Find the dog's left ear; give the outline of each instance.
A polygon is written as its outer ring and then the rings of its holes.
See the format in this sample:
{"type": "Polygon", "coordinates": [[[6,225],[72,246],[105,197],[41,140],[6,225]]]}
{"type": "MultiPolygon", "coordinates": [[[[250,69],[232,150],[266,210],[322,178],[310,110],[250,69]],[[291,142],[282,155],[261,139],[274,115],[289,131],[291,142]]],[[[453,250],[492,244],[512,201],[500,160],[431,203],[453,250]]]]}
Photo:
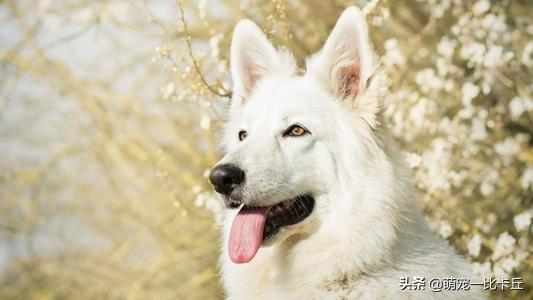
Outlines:
{"type": "Polygon", "coordinates": [[[377,69],[377,61],[368,34],[368,28],[363,13],[357,7],[348,7],[341,15],[321,51],[311,59],[308,65],[308,71],[318,78],[330,90],[333,95],[342,100],[351,101],[357,110],[370,125],[374,127],[377,122],[376,114],[379,110],[378,99],[369,99],[375,97],[362,97],[376,88],[374,75],[377,69]]]}
{"type": "Polygon", "coordinates": [[[250,95],[259,82],[268,76],[283,74],[292,74],[296,72],[296,64],[293,57],[287,52],[279,51],[273,46],[255,23],[246,19],[239,22],[234,30],[231,45],[231,70],[234,86],[232,104],[232,108],[237,108],[241,106],[244,99],[250,95]]]}

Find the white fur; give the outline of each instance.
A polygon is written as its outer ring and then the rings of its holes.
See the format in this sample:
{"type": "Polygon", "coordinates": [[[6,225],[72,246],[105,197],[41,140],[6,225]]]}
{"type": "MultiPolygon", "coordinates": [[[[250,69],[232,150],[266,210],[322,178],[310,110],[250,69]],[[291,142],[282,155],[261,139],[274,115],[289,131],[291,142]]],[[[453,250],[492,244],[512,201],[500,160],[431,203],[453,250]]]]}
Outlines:
{"type": "Polygon", "coordinates": [[[352,6],[343,13],[323,49],[308,61],[308,72],[302,76],[296,75],[296,65],[290,55],[277,52],[253,22],[246,20],[239,23],[234,32],[231,57],[235,92],[229,119],[226,126],[225,147],[226,154],[220,163],[235,163],[246,172],[246,180],[240,191],[247,205],[270,205],[303,193],[311,193],[316,201],[313,213],[301,223],[283,228],[269,244],[261,247],[255,258],[249,264],[237,265],[229,260],[227,250],[228,230],[237,211],[228,209],[224,227],[224,241],[221,258],[223,283],[229,299],[483,299],[481,291],[432,292],[428,291],[400,291],[400,277],[424,276],[427,282],[430,278],[461,277],[472,278],[466,263],[430,231],[419,210],[409,170],[388,138],[380,117],[380,101],[383,96],[383,86],[362,13],[352,6]],[[343,94],[343,67],[358,66],[359,87],[353,95],[343,94]],[[311,134],[299,137],[282,137],[282,132],[294,122],[304,126],[311,134]],[[239,130],[246,130],[249,136],[241,142],[238,138],[239,130]]]}

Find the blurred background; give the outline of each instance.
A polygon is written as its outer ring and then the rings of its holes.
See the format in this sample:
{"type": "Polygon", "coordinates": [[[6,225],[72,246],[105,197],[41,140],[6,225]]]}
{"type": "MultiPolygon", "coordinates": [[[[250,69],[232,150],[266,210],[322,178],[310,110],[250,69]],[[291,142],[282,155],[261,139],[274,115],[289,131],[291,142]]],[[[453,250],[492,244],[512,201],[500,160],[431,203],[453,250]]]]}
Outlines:
{"type": "Polygon", "coordinates": [[[390,92],[384,101],[385,116],[396,141],[402,148],[415,177],[421,206],[432,228],[469,260],[476,275],[502,278],[522,277],[524,290],[489,292],[493,299],[532,299],[533,274],[531,231],[533,188],[533,81],[533,6],[530,1],[391,0],[387,1],[251,0],[176,0],[94,1],[0,0],[0,299],[218,299],[224,296],[216,273],[220,241],[216,225],[221,208],[207,183],[206,175],[217,160],[217,138],[231,91],[228,56],[232,29],[239,19],[249,18],[257,22],[273,42],[294,52],[303,68],[305,56],[318,51],[342,10],[350,4],[364,8],[373,41],[389,80],[390,92]]]}

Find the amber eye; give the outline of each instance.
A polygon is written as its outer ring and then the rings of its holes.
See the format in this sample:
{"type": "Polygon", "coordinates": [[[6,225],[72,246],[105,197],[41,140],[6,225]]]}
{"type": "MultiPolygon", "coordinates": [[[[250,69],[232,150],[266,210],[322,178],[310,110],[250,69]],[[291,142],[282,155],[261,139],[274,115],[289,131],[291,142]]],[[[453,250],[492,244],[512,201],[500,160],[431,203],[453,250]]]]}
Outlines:
{"type": "Polygon", "coordinates": [[[247,132],[243,130],[241,130],[240,132],[239,130],[238,136],[240,141],[244,140],[247,136],[247,132]]]}
{"type": "Polygon", "coordinates": [[[302,136],[308,133],[308,132],[306,129],[299,125],[292,125],[287,129],[283,135],[283,136],[287,136],[296,137],[302,136]]]}

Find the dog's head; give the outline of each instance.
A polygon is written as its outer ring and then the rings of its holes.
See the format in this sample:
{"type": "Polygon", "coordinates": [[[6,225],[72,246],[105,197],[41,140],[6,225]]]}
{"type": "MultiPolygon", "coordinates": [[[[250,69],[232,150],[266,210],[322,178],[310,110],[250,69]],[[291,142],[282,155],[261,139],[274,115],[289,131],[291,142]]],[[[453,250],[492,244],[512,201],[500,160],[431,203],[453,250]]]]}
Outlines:
{"type": "Polygon", "coordinates": [[[216,191],[222,195],[228,207],[235,208],[242,206],[233,223],[229,239],[230,256],[234,262],[241,263],[252,259],[261,243],[273,242],[305,229],[305,224],[326,214],[326,204],[317,202],[321,196],[329,194],[333,188],[340,189],[339,176],[348,176],[339,164],[346,143],[357,145],[378,126],[379,111],[378,94],[379,85],[375,73],[377,63],[368,37],[367,26],[361,11],[353,7],[344,11],[321,51],[308,60],[306,75],[297,75],[297,65],[290,54],[275,49],[257,26],[249,20],[243,20],[235,28],[231,48],[231,69],[234,85],[234,90],[224,144],[226,155],[211,171],[210,180],[216,191]],[[354,135],[354,129],[360,133],[354,135]]]}

